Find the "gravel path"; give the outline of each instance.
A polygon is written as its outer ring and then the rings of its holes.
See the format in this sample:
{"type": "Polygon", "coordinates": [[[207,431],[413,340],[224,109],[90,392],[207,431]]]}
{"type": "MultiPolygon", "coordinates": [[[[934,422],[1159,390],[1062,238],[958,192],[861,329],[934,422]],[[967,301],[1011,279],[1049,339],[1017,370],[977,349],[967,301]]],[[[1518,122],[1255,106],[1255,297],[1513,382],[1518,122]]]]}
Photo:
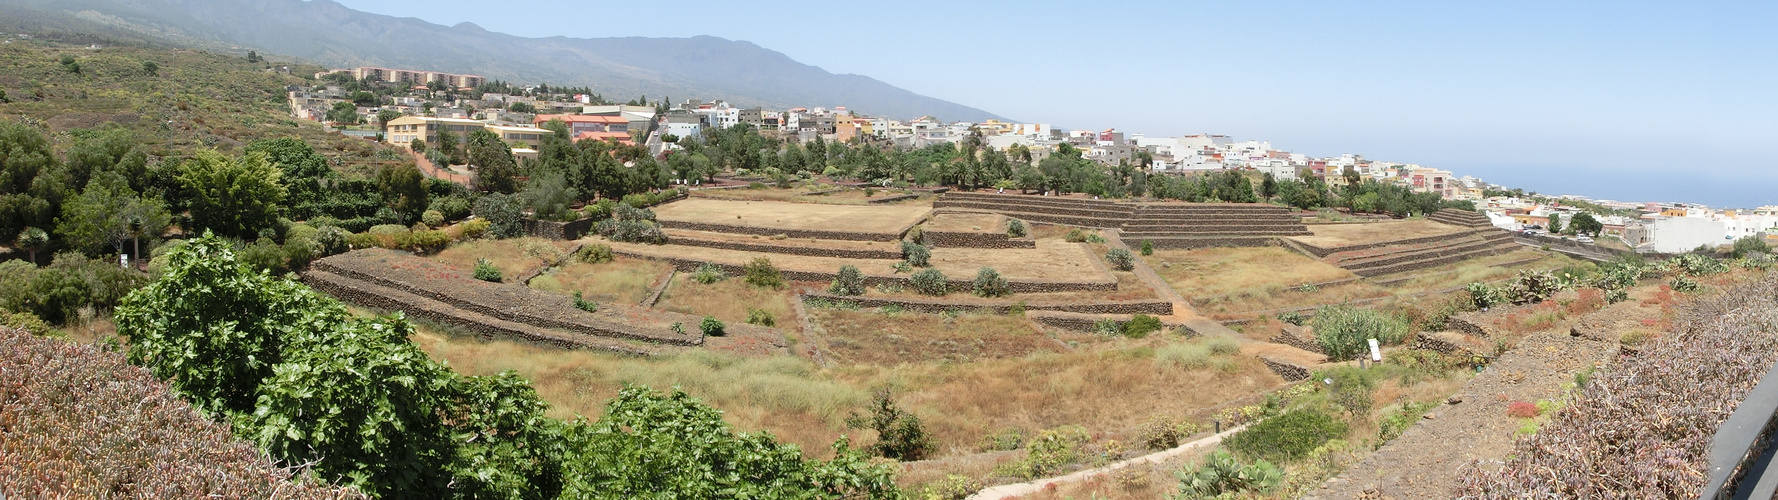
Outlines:
{"type": "Polygon", "coordinates": [[[1510,401],[1534,402],[1559,396],[1563,384],[1573,381],[1575,373],[1608,362],[1620,352],[1617,344],[1570,336],[1566,331],[1538,333],[1522,340],[1518,348],[1500,357],[1448,401],[1390,443],[1331,480],[1304,499],[1391,499],[1450,498],[1456,488],[1459,468],[1478,460],[1498,461],[1510,453],[1520,421],[1505,414],[1510,401]]]}

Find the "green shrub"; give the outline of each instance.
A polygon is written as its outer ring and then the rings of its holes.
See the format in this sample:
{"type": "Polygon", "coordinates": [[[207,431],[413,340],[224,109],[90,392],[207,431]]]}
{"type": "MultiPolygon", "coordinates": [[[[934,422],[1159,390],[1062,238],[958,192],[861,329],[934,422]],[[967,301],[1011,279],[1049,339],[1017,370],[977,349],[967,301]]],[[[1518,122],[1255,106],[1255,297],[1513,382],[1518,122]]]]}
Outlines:
{"type": "Polygon", "coordinates": [[[1029,479],[1049,476],[1080,460],[1081,456],[1079,448],[1088,442],[1090,437],[1085,428],[1078,426],[1064,426],[1043,431],[1025,443],[1027,453],[1025,458],[1005,464],[1000,468],[995,469],[997,473],[1029,479]]]}
{"type": "Polygon", "coordinates": [[[1368,351],[1368,338],[1375,338],[1382,344],[1398,344],[1405,340],[1409,332],[1407,323],[1386,313],[1344,305],[1329,305],[1318,310],[1313,321],[1313,328],[1317,343],[1331,360],[1352,360],[1368,351]]]}
{"type": "Polygon", "coordinates": [[[775,326],[775,319],[772,313],[763,309],[755,308],[750,308],[748,314],[747,323],[761,326],[770,327],[775,326]]]}
{"type": "Polygon", "coordinates": [[[1156,317],[1145,314],[1136,314],[1127,322],[1123,326],[1123,335],[1129,338],[1141,339],[1151,333],[1162,329],[1164,324],[1156,317]]]}
{"type": "Polygon", "coordinates": [[[828,288],[829,294],[855,296],[865,294],[865,283],[861,272],[853,265],[843,265],[839,270],[835,278],[828,288]]]}
{"type": "Polygon", "coordinates": [[[1157,415],[1144,424],[1138,431],[1138,440],[1143,443],[1144,448],[1150,450],[1164,450],[1177,447],[1184,442],[1184,439],[1203,430],[1201,426],[1184,419],[1161,415],[1157,415]]]}
{"type": "Polygon", "coordinates": [[[1299,311],[1286,311],[1276,315],[1278,320],[1297,326],[1305,326],[1311,317],[1299,311]]]}
{"type": "Polygon", "coordinates": [[[1694,292],[1700,289],[1699,283],[1694,279],[1684,276],[1676,276],[1669,282],[1669,286],[1675,291],[1684,292],[1694,292]]]}
{"type": "Polygon", "coordinates": [[[573,294],[573,303],[576,308],[591,313],[596,313],[598,310],[598,304],[593,301],[585,300],[581,292],[577,290],[573,294]]]}
{"type": "Polygon", "coordinates": [[[473,212],[477,218],[488,221],[487,234],[499,239],[516,237],[524,235],[523,219],[521,203],[516,196],[496,193],[483,196],[474,203],[473,212]]]}
{"type": "Polygon", "coordinates": [[[472,275],[474,279],[497,283],[502,282],[503,278],[501,270],[486,259],[477,259],[472,275]]]}
{"type": "Polygon", "coordinates": [[[1516,305],[1540,303],[1562,289],[1562,281],[1548,271],[1541,271],[1525,269],[1519,272],[1503,291],[1503,295],[1507,300],[1516,305]]]}
{"type": "Polygon", "coordinates": [[[1134,267],[1134,258],[1128,250],[1123,248],[1112,248],[1106,253],[1105,258],[1116,270],[1125,271],[1131,271],[1134,267]]]}
{"type": "Polygon", "coordinates": [[[1486,283],[1474,282],[1465,286],[1466,290],[1470,297],[1473,304],[1477,309],[1482,310],[1488,309],[1502,303],[1506,302],[1503,292],[1499,289],[1486,283]]]}
{"type": "Polygon", "coordinates": [[[1154,246],[1152,241],[1148,240],[1142,240],[1140,244],[1140,254],[1144,256],[1151,256],[1154,252],[1154,246]]]}
{"type": "Polygon", "coordinates": [[[923,500],[964,500],[973,494],[981,490],[984,486],[981,482],[967,476],[956,474],[947,474],[944,478],[925,485],[916,498],[923,500]]]}
{"type": "Polygon", "coordinates": [[[582,247],[576,252],[574,256],[576,260],[583,263],[594,264],[613,261],[615,257],[613,250],[610,246],[603,244],[590,244],[582,247]]]}
{"type": "Polygon", "coordinates": [[[1240,350],[1240,343],[1234,338],[1228,336],[1219,335],[1215,336],[1210,336],[1205,339],[1204,343],[1209,349],[1212,354],[1228,356],[1238,354],[1240,350]]]}
{"type": "Polygon", "coordinates": [[[781,271],[775,267],[767,257],[757,257],[748,263],[743,269],[745,282],[755,286],[770,288],[782,288],[785,282],[781,271]]]}
{"type": "MultiPolygon", "coordinates": [[[[439,225],[428,222],[428,225],[436,227],[448,222],[462,220],[472,214],[472,204],[469,199],[455,195],[433,198],[429,204],[427,212],[437,212],[441,217],[439,225]]],[[[426,217],[423,212],[422,220],[427,221],[426,217]]]]}
{"type": "Polygon", "coordinates": [[[982,297],[998,297],[1010,295],[1012,291],[1009,282],[991,268],[984,267],[979,270],[971,288],[975,294],[982,297]]]}
{"type": "Polygon", "coordinates": [[[491,223],[484,219],[477,219],[464,222],[459,225],[461,232],[461,236],[465,239],[475,239],[487,234],[491,227],[491,223]]]}
{"type": "Polygon", "coordinates": [[[1255,495],[1270,495],[1283,484],[1284,472],[1272,463],[1262,459],[1249,464],[1243,464],[1227,451],[1217,450],[1204,457],[1203,462],[1194,466],[1180,469],[1177,473],[1179,498],[1245,498],[1255,495]]]}
{"type": "Polygon", "coordinates": [[[1023,430],[1016,428],[1006,428],[999,431],[983,436],[981,444],[979,445],[980,451],[1007,451],[1019,449],[1025,442],[1025,436],[1023,430]]]}
{"type": "Polygon", "coordinates": [[[926,295],[941,296],[947,294],[949,286],[947,277],[937,269],[930,268],[914,273],[910,278],[911,287],[916,291],[926,295]]]}
{"type": "Polygon", "coordinates": [[[704,335],[711,336],[723,336],[725,333],[725,325],[719,320],[711,316],[704,316],[699,326],[700,330],[704,335]]]}
{"type": "Polygon", "coordinates": [[[1121,325],[1115,320],[1111,319],[1102,319],[1095,322],[1093,332],[1098,335],[1107,337],[1121,335],[1122,331],[1121,325]]]}
{"type": "MultiPolygon", "coordinates": [[[[443,250],[450,244],[451,240],[448,234],[441,230],[425,230],[423,231],[415,231],[406,236],[406,244],[402,246],[420,254],[433,254],[443,250]]],[[[297,267],[293,259],[292,266],[297,267]]]]}
{"type": "Polygon", "coordinates": [[[1066,242],[1081,243],[1087,242],[1088,238],[1088,233],[1079,228],[1075,228],[1066,233],[1064,238],[1066,242]]]}
{"type": "Polygon", "coordinates": [[[49,323],[39,318],[35,314],[28,312],[8,312],[0,311],[0,327],[9,328],[40,336],[50,335],[54,331],[49,323]]]}
{"type": "Polygon", "coordinates": [[[1024,237],[1028,235],[1028,230],[1025,223],[1022,220],[1009,218],[1006,223],[1006,232],[1009,237],[1024,237]]]}
{"type": "Polygon", "coordinates": [[[703,263],[691,274],[691,279],[697,283],[706,284],[711,284],[725,280],[728,276],[722,268],[711,263],[703,263]]]}
{"type": "Polygon", "coordinates": [[[1376,383],[1373,372],[1353,366],[1343,366],[1321,373],[1317,379],[1332,379],[1330,400],[1348,413],[1349,417],[1355,420],[1368,414],[1374,404],[1372,393],[1376,383]]]}
{"type": "Polygon", "coordinates": [[[428,209],[421,214],[421,222],[430,227],[439,227],[445,224],[446,220],[442,211],[428,209]]]}
{"type": "Polygon", "coordinates": [[[914,267],[929,267],[930,252],[927,247],[911,241],[902,241],[901,248],[905,262],[914,267]]]}
{"type": "Polygon", "coordinates": [[[1269,460],[1282,463],[1290,462],[1307,456],[1311,451],[1331,440],[1345,436],[1349,430],[1347,424],[1334,417],[1313,410],[1298,410],[1264,420],[1228,437],[1222,443],[1236,454],[1245,458],[1269,460]]]}
{"type": "Polygon", "coordinates": [[[848,429],[871,429],[877,432],[878,440],[867,449],[880,456],[903,461],[914,461],[924,459],[933,449],[933,444],[918,417],[896,406],[887,389],[875,391],[868,416],[853,414],[846,419],[848,429]]]}

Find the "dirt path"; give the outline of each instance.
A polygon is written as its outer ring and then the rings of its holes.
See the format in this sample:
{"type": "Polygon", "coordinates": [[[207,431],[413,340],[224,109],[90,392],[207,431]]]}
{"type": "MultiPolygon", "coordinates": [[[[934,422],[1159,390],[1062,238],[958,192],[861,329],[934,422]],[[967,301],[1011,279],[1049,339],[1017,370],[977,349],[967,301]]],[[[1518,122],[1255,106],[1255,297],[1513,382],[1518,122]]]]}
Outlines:
{"type": "MultiPolygon", "coordinates": [[[[1142,282],[1155,291],[1160,299],[1173,303],[1173,315],[1161,318],[1164,323],[1181,324],[1201,335],[1223,334],[1239,339],[1245,338],[1238,333],[1217,322],[1201,315],[1190,305],[1189,301],[1149,267],[1144,259],[1136,258],[1134,262],[1133,272],[1142,282]]],[[[1111,234],[1106,234],[1107,245],[1112,248],[1122,248],[1135,254],[1135,250],[1126,245],[1116,230],[1106,230],[1111,234]]]]}
{"type": "Polygon", "coordinates": [[[1573,382],[1575,373],[1607,362],[1619,353],[1619,345],[1572,336],[1562,331],[1537,333],[1522,340],[1518,348],[1502,356],[1473,379],[1447,403],[1429,412],[1428,416],[1388,444],[1304,498],[1309,499],[1389,499],[1450,498],[1457,483],[1459,468],[1476,460],[1498,461],[1511,451],[1521,420],[1506,415],[1508,404],[1515,401],[1534,402],[1560,396],[1563,384],[1573,382]]]}
{"type": "Polygon", "coordinates": [[[1242,430],[1246,427],[1240,426],[1170,449],[1118,462],[1101,467],[1079,471],[1070,474],[1027,482],[989,487],[967,498],[967,500],[998,500],[1014,498],[1043,491],[1047,486],[1085,481],[1093,477],[1118,471],[1128,467],[1161,462],[1196,450],[1212,448],[1218,444],[1226,437],[1242,430]]]}

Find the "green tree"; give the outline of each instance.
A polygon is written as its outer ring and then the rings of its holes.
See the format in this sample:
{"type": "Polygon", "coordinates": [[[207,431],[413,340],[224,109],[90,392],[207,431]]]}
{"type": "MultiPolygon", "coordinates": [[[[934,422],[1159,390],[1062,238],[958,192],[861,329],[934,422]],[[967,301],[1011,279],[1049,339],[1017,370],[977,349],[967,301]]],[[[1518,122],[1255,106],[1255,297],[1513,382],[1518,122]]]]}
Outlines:
{"type": "Polygon", "coordinates": [[[287,193],[280,181],[281,173],[269,163],[265,153],[251,153],[232,159],[212,150],[203,150],[180,166],[178,177],[190,210],[190,217],[194,230],[210,230],[222,235],[246,239],[256,238],[261,228],[272,227],[276,221],[279,205],[287,193]]]}
{"type": "Polygon", "coordinates": [[[350,125],[355,125],[359,123],[359,116],[357,113],[357,106],[351,102],[338,102],[329,111],[325,113],[324,119],[338,127],[343,128],[350,125]]]}
{"type": "Polygon", "coordinates": [[[425,177],[414,164],[407,163],[382,167],[376,171],[375,180],[386,205],[400,216],[404,225],[417,221],[421,213],[428,208],[430,202],[425,177]]]}
{"type": "Polygon", "coordinates": [[[1278,194],[1278,183],[1272,173],[1265,173],[1260,188],[1260,195],[1267,201],[1269,201],[1278,194]]]}
{"type": "Polygon", "coordinates": [[[256,51],[250,50],[247,55],[246,58],[248,62],[261,62],[263,59],[258,55],[256,51]]]}
{"type": "Polygon", "coordinates": [[[475,169],[475,175],[472,181],[473,186],[479,191],[510,194],[516,191],[518,170],[509,146],[500,140],[499,136],[487,130],[478,130],[470,134],[467,145],[469,162],[475,169]]]}
{"type": "Polygon", "coordinates": [[[537,111],[533,105],[525,102],[513,102],[508,108],[509,111],[516,113],[536,113],[537,111]]]}
{"type": "Polygon", "coordinates": [[[473,211],[475,216],[490,221],[488,233],[496,238],[508,238],[520,236],[524,233],[522,211],[522,204],[516,196],[497,193],[493,193],[479,198],[475,201],[473,211]]]}
{"type": "Polygon", "coordinates": [[[50,243],[50,238],[48,233],[40,229],[32,227],[27,227],[20,234],[16,242],[16,247],[28,251],[30,262],[34,264],[37,263],[37,251],[46,250],[50,243]]]}
{"type": "Polygon", "coordinates": [[[154,61],[142,61],[141,65],[144,73],[148,76],[158,76],[158,64],[154,61]]]}
{"type": "Polygon", "coordinates": [[[404,116],[401,112],[391,109],[380,109],[377,115],[377,119],[379,126],[387,134],[388,123],[393,120],[404,116]]]}
{"type": "Polygon", "coordinates": [[[37,129],[22,124],[0,120],[0,241],[12,241],[26,227],[53,227],[68,182],[65,172],[53,154],[49,142],[37,129]]]}
{"type": "Polygon", "coordinates": [[[1739,258],[1745,257],[1753,253],[1770,253],[1770,247],[1764,240],[1764,236],[1756,234],[1748,236],[1735,240],[1732,247],[1734,257],[1739,258]]]}
{"type": "Polygon", "coordinates": [[[1590,213],[1583,212],[1573,216],[1569,222],[1570,229],[1577,234],[1597,236],[1602,232],[1604,228],[1603,223],[1590,213]]]}
{"type": "Polygon", "coordinates": [[[1552,234],[1557,234],[1563,231],[1563,224],[1559,213],[1550,213],[1547,219],[1547,230],[1552,234]]]}
{"type": "Polygon", "coordinates": [[[463,164],[460,144],[456,134],[448,130],[441,127],[436,133],[436,144],[432,145],[432,149],[435,149],[444,153],[451,164],[463,164]]]}
{"type": "Polygon", "coordinates": [[[170,224],[170,216],[160,199],[144,199],[131,190],[120,174],[102,173],[90,183],[82,194],[71,199],[63,205],[63,214],[58,223],[58,231],[73,248],[90,254],[109,244],[119,254],[125,253],[125,242],[137,242],[135,256],[140,259],[139,238],[143,236],[156,236],[170,224]]]}

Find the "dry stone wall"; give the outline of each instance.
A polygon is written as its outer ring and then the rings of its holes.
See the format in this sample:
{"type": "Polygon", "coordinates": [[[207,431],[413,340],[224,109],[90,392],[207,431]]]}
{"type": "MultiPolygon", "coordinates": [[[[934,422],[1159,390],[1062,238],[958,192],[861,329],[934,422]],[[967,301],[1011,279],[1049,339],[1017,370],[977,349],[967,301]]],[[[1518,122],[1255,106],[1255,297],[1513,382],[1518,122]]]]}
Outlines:
{"type": "MultiPolygon", "coordinates": [[[[1010,288],[1016,293],[1029,293],[1083,291],[1113,291],[1117,289],[1118,281],[1108,278],[1103,280],[1046,281],[1042,280],[1008,280],[1010,288]]],[[[681,272],[694,272],[700,265],[709,264],[715,266],[732,275],[744,275],[744,266],[694,259],[646,254],[619,249],[613,252],[618,255],[635,258],[668,262],[681,272]]],[[[836,277],[837,269],[832,272],[820,272],[793,270],[780,270],[785,279],[791,281],[818,282],[830,282],[836,277]]],[[[885,284],[907,288],[912,286],[909,277],[873,275],[868,274],[863,277],[866,286],[885,284]]],[[[973,287],[973,276],[969,279],[948,279],[948,289],[952,292],[969,292],[973,287]]]]}
{"type": "Polygon", "coordinates": [[[1029,238],[1012,238],[1003,233],[963,232],[951,231],[933,231],[928,230],[922,232],[922,239],[932,247],[965,248],[1012,249],[1028,249],[1035,248],[1035,241],[1029,238]]]}
{"type": "MultiPolygon", "coordinates": [[[[1022,302],[1010,301],[951,300],[933,299],[882,298],[858,296],[843,296],[817,292],[802,294],[802,300],[822,300],[832,302],[848,302],[867,308],[896,306],[909,311],[928,313],[943,313],[951,311],[968,311],[987,310],[995,314],[1008,314],[1022,302]]],[[[1125,301],[1030,302],[1023,303],[1023,308],[1028,311],[1055,311],[1092,314],[1144,314],[1163,316],[1172,314],[1172,304],[1166,301],[1154,300],[1129,300],[1125,301]]]]}
{"type": "Polygon", "coordinates": [[[841,249],[794,245],[790,244],[752,243],[721,240],[678,237],[670,237],[670,243],[674,245],[779,254],[856,259],[886,259],[895,260],[904,258],[899,249],[886,247],[881,250],[841,249]]]}
{"type": "Polygon", "coordinates": [[[742,225],[699,223],[683,221],[660,220],[661,227],[668,228],[738,234],[745,234],[767,236],[782,234],[792,238],[861,241],[893,241],[899,239],[906,228],[897,233],[808,230],[771,228],[742,225]]]}
{"type": "Polygon", "coordinates": [[[1306,367],[1284,361],[1262,356],[1258,358],[1270,369],[1287,381],[1294,381],[1305,380],[1309,378],[1311,374],[1310,369],[1306,367]]]}
{"type": "Polygon", "coordinates": [[[1433,351],[1448,355],[1467,357],[1484,357],[1489,356],[1488,347],[1483,343],[1463,334],[1452,332],[1424,332],[1419,334],[1411,348],[1433,351]]]}
{"type": "Polygon", "coordinates": [[[318,270],[312,270],[302,274],[302,281],[312,287],[346,302],[375,309],[402,311],[412,317],[468,331],[483,339],[512,338],[567,349],[586,349],[641,356],[655,354],[654,349],[603,339],[547,330],[529,325],[507,321],[464,310],[436,301],[387,287],[380,286],[318,270]]]}

